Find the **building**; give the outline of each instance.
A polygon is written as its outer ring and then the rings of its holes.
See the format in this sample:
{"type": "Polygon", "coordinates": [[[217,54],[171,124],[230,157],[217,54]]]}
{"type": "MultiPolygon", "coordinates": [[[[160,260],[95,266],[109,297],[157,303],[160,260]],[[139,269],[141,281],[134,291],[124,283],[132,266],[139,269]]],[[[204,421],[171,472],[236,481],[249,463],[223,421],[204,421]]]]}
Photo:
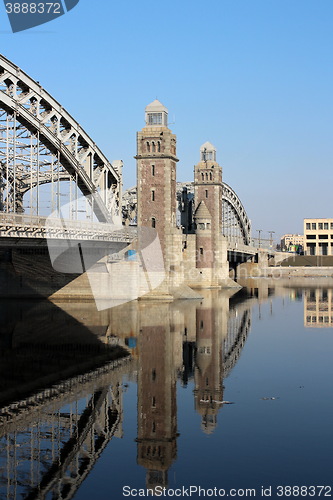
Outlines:
{"type": "Polygon", "coordinates": [[[304,235],[296,234],[286,234],[281,237],[281,251],[298,251],[300,246],[302,251],[304,248],[304,235]]]}
{"type": "Polygon", "coordinates": [[[306,255],[314,255],[318,256],[325,255],[333,255],[333,218],[321,218],[315,219],[306,218],[304,221],[304,250],[306,255]]]}
{"type": "Polygon", "coordinates": [[[225,285],[229,274],[229,266],[227,260],[227,240],[222,234],[222,169],[216,161],[216,149],[208,141],[200,148],[200,160],[194,169],[194,186],[193,219],[183,226],[177,217],[178,209],[176,190],[176,165],[178,161],[176,154],[176,137],[168,127],[168,109],[156,99],[145,108],[145,127],[137,133],[137,207],[137,226],[156,228],[159,237],[165,265],[166,279],[161,287],[154,292],[155,296],[170,294],[181,285],[186,285],[192,288],[201,287],[219,287],[225,285]]]}

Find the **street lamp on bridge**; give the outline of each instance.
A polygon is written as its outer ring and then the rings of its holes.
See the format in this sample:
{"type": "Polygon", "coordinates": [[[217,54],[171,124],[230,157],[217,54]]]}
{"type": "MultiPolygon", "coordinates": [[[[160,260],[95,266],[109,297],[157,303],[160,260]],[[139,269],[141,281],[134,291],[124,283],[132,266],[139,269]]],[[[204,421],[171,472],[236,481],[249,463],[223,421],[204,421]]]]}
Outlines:
{"type": "Polygon", "coordinates": [[[259,232],[258,233],[258,246],[260,249],[261,245],[261,234],[262,230],[260,229],[255,231],[259,232]]]}

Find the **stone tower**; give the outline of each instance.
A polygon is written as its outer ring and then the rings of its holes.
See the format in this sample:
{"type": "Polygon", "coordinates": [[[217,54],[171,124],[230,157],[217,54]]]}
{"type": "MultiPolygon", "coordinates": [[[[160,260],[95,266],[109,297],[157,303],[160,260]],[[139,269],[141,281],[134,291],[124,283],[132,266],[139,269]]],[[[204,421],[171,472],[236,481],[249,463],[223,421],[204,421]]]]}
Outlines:
{"type": "Polygon", "coordinates": [[[200,279],[202,282],[202,286],[219,286],[223,279],[227,279],[228,271],[226,249],[226,242],[222,235],[222,168],[216,161],[216,149],[211,143],[207,142],[200,147],[200,161],[194,168],[194,193],[195,211],[194,216],[196,239],[196,268],[200,270],[200,279]]]}
{"type": "Polygon", "coordinates": [[[200,162],[194,167],[194,185],[195,207],[196,209],[202,200],[204,201],[212,218],[212,229],[213,239],[216,240],[216,235],[222,234],[222,168],[216,161],[216,149],[211,143],[207,142],[200,147],[200,162]]]}
{"type": "Polygon", "coordinates": [[[168,110],[157,99],[145,108],[145,127],[137,135],[137,153],[135,157],[137,161],[138,226],[153,227],[158,231],[164,259],[167,260],[168,247],[171,243],[173,234],[176,228],[176,164],[178,160],[176,156],[176,137],[168,127],[168,110]]]}
{"type": "Polygon", "coordinates": [[[197,207],[194,216],[194,221],[196,229],[196,264],[195,262],[197,268],[213,268],[214,262],[213,244],[212,235],[212,217],[203,199],[197,207]]]}

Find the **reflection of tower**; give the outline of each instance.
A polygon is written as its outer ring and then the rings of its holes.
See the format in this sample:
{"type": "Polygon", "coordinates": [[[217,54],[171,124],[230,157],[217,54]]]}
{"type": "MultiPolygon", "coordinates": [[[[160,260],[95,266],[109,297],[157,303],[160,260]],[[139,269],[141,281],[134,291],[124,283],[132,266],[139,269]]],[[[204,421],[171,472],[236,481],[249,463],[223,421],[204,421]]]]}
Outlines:
{"type": "Polygon", "coordinates": [[[217,414],[222,405],[223,397],[222,374],[222,339],[221,322],[219,318],[219,308],[213,307],[211,295],[210,298],[205,300],[204,304],[196,309],[196,342],[197,346],[195,376],[195,407],[202,417],[202,429],[207,433],[213,432],[217,422],[217,414]]]}
{"type": "Polygon", "coordinates": [[[174,358],[175,350],[174,346],[175,334],[170,328],[169,305],[165,303],[149,304],[149,307],[141,303],[140,318],[140,364],[138,380],[138,440],[137,458],[138,464],[147,469],[146,487],[153,489],[157,486],[166,486],[168,481],[167,476],[168,470],[176,456],[177,421],[176,412],[176,372],[174,358]]]}

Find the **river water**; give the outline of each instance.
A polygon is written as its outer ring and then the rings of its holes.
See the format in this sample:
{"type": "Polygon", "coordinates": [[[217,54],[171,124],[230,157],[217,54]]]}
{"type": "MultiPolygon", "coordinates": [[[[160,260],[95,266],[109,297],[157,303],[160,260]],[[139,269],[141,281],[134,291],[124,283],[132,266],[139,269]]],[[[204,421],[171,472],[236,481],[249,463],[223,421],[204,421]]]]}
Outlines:
{"type": "Polygon", "coordinates": [[[98,312],[93,304],[1,301],[0,351],[1,355],[0,390],[2,409],[0,413],[0,499],[65,498],[105,500],[147,495],[192,497],[215,496],[273,498],[314,497],[332,497],[333,423],[333,287],[309,280],[294,287],[290,281],[270,283],[263,279],[249,282],[242,290],[204,291],[201,299],[170,303],[141,301],[98,312]]]}

